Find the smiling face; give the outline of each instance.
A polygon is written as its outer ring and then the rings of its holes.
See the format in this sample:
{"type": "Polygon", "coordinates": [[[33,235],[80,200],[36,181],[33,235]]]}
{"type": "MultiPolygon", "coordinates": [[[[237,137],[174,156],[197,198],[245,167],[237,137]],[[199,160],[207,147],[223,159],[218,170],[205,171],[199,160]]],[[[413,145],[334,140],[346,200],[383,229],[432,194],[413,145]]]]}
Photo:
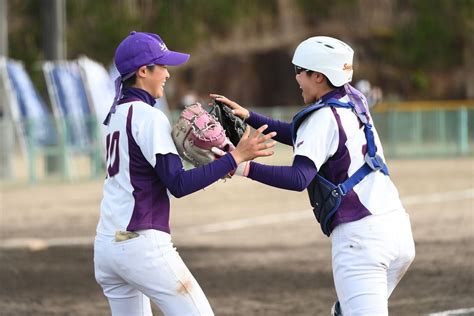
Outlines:
{"type": "Polygon", "coordinates": [[[309,73],[305,71],[295,75],[297,76],[295,78],[298,83],[300,88],[302,91],[302,96],[305,104],[308,104],[316,102],[317,98],[317,90],[315,85],[314,84],[312,76],[315,74],[313,73],[309,73]]]}
{"type": "Polygon", "coordinates": [[[137,79],[135,86],[144,90],[151,94],[155,99],[161,98],[164,94],[164,88],[166,81],[170,76],[166,66],[159,65],[155,65],[151,70],[146,66],[140,67],[136,73],[137,79]]]}
{"type": "Polygon", "coordinates": [[[305,104],[310,104],[314,103],[325,94],[333,90],[327,85],[325,76],[318,72],[311,72],[303,71],[298,74],[296,74],[295,78],[299,86],[302,91],[302,96],[305,104]]]}

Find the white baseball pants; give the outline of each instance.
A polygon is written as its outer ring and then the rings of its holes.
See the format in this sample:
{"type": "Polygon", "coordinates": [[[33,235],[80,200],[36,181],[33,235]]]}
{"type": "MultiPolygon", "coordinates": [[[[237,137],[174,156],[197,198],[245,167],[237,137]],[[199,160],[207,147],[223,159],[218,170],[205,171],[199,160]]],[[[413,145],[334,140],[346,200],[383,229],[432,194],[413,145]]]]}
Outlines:
{"type": "Polygon", "coordinates": [[[186,266],[171,242],[171,236],[167,233],[155,230],[138,231],[139,236],[125,241],[117,242],[110,236],[96,235],[94,247],[94,256],[95,276],[109,302],[113,316],[139,316],[152,315],[150,299],[157,304],[163,313],[168,316],[199,315],[203,316],[214,315],[209,303],[201,288],[186,266]]]}
{"type": "Polygon", "coordinates": [[[332,233],[332,256],[333,274],[337,295],[341,306],[342,314],[346,316],[381,316],[388,315],[388,299],[414,259],[415,255],[415,250],[409,217],[405,211],[401,210],[381,215],[371,215],[354,222],[338,225],[332,233]]]}

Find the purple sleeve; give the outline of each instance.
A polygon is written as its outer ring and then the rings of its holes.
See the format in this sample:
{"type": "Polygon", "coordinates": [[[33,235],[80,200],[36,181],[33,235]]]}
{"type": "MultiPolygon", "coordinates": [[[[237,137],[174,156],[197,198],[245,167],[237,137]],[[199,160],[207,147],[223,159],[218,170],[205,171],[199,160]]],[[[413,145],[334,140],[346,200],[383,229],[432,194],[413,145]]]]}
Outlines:
{"type": "Polygon", "coordinates": [[[236,168],[237,165],[231,154],[228,154],[206,165],[188,170],[184,170],[180,157],[175,154],[169,153],[165,155],[159,154],[156,155],[156,161],[155,170],[160,179],[166,187],[175,197],[179,198],[204,188],[218,180],[236,168]]]}
{"type": "Polygon", "coordinates": [[[317,169],[312,161],[308,157],[297,155],[294,159],[292,166],[270,166],[252,162],[251,161],[250,170],[248,177],[256,181],[275,187],[289,190],[302,191],[307,188],[317,173],[317,169]]]}
{"type": "Polygon", "coordinates": [[[291,134],[290,123],[282,121],[272,119],[256,113],[254,112],[249,112],[250,116],[246,121],[249,125],[256,129],[265,124],[268,124],[268,129],[263,133],[266,134],[275,131],[278,133],[273,139],[281,143],[292,146],[293,144],[291,134]]]}

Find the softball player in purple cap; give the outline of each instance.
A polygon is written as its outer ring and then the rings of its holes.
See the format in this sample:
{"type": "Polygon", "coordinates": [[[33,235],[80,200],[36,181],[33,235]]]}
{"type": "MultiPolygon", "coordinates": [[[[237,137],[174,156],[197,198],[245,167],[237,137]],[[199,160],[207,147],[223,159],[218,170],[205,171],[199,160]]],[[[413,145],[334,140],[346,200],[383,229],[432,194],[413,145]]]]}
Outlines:
{"type": "Polygon", "coordinates": [[[267,126],[262,126],[251,137],[248,129],[234,150],[209,164],[185,172],[172,139],[170,123],[161,111],[153,107],[156,99],[163,96],[165,83],[170,77],[167,67],[184,64],[190,55],[169,50],[157,34],[133,32],[120,43],[115,53],[115,63],[120,75],[116,81],[116,97],[104,123],[107,127],[106,145],[107,175],[104,184],[100,215],[94,247],[95,276],[109,302],[112,314],[125,316],[152,315],[150,300],[157,304],[165,315],[213,315],[210,305],[202,290],[178,254],[171,241],[169,220],[170,212],[169,192],[176,197],[181,197],[201,189],[230,173],[243,161],[272,154],[268,149],[275,144],[265,142],[276,134],[261,135],[267,126]]]}
{"type": "Polygon", "coordinates": [[[332,37],[318,36],[303,41],[296,49],[293,59],[296,74],[295,78],[301,89],[304,102],[307,106],[295,115],[291,123],[274,120],[247,110],[235,102],[216,94],[211,95],[233,108],[236,115],[246,119],[251,126],[270,125],[268,130],[279,132],[275,140],[294,147],[294,158],[291,166],[269,166],[253,162],[242,163],[245,176],[265,184],[285,189],[299,191],[307,189],[311,205],[323,232],[332,239],[332,260],[333,274],[338,300],[332,308],[332,315],[344,315],[377,316],[388,315],[388,299],[414,259],[415,251],[409,218],[400,200],[398,192],[389,176],[381,144],[368,109],[366,98],[348,83],[352,80],[353,49],[345,43],[332,37]]]}

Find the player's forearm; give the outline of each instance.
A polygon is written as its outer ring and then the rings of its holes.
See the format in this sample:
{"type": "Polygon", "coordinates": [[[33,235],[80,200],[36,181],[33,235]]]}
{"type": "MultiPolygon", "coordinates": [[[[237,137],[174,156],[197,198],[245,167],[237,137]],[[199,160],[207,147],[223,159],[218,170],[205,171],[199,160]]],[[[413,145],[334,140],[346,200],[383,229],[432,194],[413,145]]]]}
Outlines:
{"type": "Polygon", "coordinates": [[[178,155],[172,154],[165,154],[167,155],[156,154],[156,161],[155,170],[160,178],[172,195],[178,198],[192,193],[204,188],[220,179],[237,167],[237,165],[231,155],[228,154],[206,165],[189,170],[184,170],[182,164],[181,160],[178,155]]]}
{"type": "Polygon", "coordinates": [[[302,191],[307,188],[310,183],[317,173],[317,170],[313,163],[309,158],[301,156],[295,156],[295,158],[292,166],[270,166],[252,162],[250,167],[250,171],[248,177],[254,180],[271,186],[294,191],[302,191]]]}
{"type": "Polygon", "coordinates": [[[257,128],[266,124],[270,127],[263,133],[273,132],[274,131],[278,133],[273,139],[281,143],[292,146],[291,127],[290,123],[272,119],[254,112],[249,112],[249,118],[245,121],[254,128],[257,128]]]}

